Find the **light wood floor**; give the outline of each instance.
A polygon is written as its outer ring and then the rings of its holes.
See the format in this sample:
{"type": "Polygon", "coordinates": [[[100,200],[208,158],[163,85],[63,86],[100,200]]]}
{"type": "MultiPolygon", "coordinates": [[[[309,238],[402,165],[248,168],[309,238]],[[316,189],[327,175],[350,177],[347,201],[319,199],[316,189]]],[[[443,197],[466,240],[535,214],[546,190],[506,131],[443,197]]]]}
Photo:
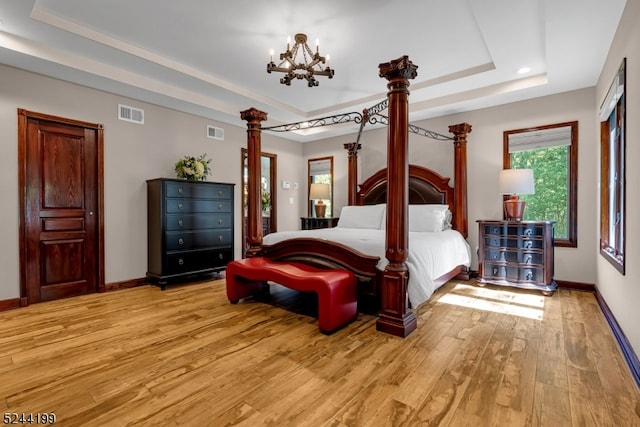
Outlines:
{"type": "Polygon", "coordinates": [[[226,300],[223,280],[169,287],[164,291],[148,286],[39,304],[0,313],[0,412],[55,412],[58,426],[184,425],[195,426],[245,425],[300,426],[614,426],[640,426],[640,394],[592,294],[563,290],[548,298],[534,292],[488,287],[480,288],[466,282],[449,282],[427,304],[417,309],[418,329],[405,340],[376,332],[374,317],[365,316],[331,336],[320,335],[315,318],[298,313],[306,307],[288,291],[276,289],[273,295],[292,309],[250,300],[233,306],[226,300]]]}

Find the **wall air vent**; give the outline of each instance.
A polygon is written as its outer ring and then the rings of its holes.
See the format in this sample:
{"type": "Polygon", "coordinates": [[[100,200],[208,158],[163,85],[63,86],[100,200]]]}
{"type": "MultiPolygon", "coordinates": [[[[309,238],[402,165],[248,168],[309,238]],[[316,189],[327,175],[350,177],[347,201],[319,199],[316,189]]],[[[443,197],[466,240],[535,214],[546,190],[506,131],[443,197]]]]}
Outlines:
{"type": "Polygon", "coordinates": [[[121,120],[140,124],[144,124],[144,110],[124,105],[120,104],[118,106],[118,118],[121,120]]]}
{"type": "Polygon", "coordinates": [[[213,139],[224,140],[224,129],[208,125],[207,128],[207,137],[213,139]]]}

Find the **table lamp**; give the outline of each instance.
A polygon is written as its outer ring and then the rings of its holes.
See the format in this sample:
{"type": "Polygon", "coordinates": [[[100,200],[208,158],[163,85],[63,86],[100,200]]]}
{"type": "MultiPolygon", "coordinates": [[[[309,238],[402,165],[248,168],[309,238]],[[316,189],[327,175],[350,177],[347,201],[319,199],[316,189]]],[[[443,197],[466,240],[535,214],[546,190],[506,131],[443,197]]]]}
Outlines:
{"type": "Polygon", "coordinates": [[[506,219],[520,221],[522,220],[525,208],[525,201],[518,198],[520,194],[535,194],[533,169],[505,169],[500,172],[499,177],[499,193],[511,196],[504,203],[504,211],[506,219]]]}
{"type": "Polygon", "coordinates": [[[323,199],[330,199],[330,188],[329,184],[323,183],[313,183],[310,185],[309,198],[311,200],[317,200],[315,207],[316,218],[321,218],[325,217],[326,211],[326,206],[323,202],[323,199]]]}

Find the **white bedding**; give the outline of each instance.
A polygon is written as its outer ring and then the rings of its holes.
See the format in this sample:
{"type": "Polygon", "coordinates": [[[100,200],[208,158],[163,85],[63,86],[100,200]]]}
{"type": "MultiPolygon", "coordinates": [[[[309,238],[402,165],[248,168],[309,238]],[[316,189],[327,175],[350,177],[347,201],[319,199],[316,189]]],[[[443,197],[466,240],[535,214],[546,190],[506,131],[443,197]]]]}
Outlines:
{"type": "MultiPolygon", "coordinates": [[[[471,261],[470,246],[459,232],[452,230],[445,230],[436,232],[409,232],[409,250],[406,262],[409,272],[408,293],[410,302],[412,307],[417,307],[428,299],[436,289],[434,279],[443,275],[459,265],[469,266],[471,261]]],[[[344,244],[366,254],[380,257],[377,267],[382,270],[387,265],[388,261],[385,256],[386,230],[336,227],[336,228],[280,232],[269,234],[263,237],[264,244],[273,244],[283,240],[302,237],[310,237],[328,240],[344,244]]]]}

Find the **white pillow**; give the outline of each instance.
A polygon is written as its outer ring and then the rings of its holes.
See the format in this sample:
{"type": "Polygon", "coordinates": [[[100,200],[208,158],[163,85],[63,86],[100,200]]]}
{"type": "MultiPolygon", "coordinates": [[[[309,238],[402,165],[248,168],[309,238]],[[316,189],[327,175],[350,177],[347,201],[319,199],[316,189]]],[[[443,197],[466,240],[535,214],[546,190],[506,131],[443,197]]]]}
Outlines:
{"type": "Polygon", "coordinates": [[[375,205],[353,206],[346,206],[342,207],[337,227],[344,228],[375,229],[381,229],[382,225],[385,220],[385,216],[386,204],[379,204],[375,205]]]}
{"type": "Polygon", "coordinates": [[[409,232],[436,232],[451,228],[451,214],[448,205],[430,204],[424,204],[420,205],[409,205],[409,210],[408,214],[409,218],[409,232]]]}

